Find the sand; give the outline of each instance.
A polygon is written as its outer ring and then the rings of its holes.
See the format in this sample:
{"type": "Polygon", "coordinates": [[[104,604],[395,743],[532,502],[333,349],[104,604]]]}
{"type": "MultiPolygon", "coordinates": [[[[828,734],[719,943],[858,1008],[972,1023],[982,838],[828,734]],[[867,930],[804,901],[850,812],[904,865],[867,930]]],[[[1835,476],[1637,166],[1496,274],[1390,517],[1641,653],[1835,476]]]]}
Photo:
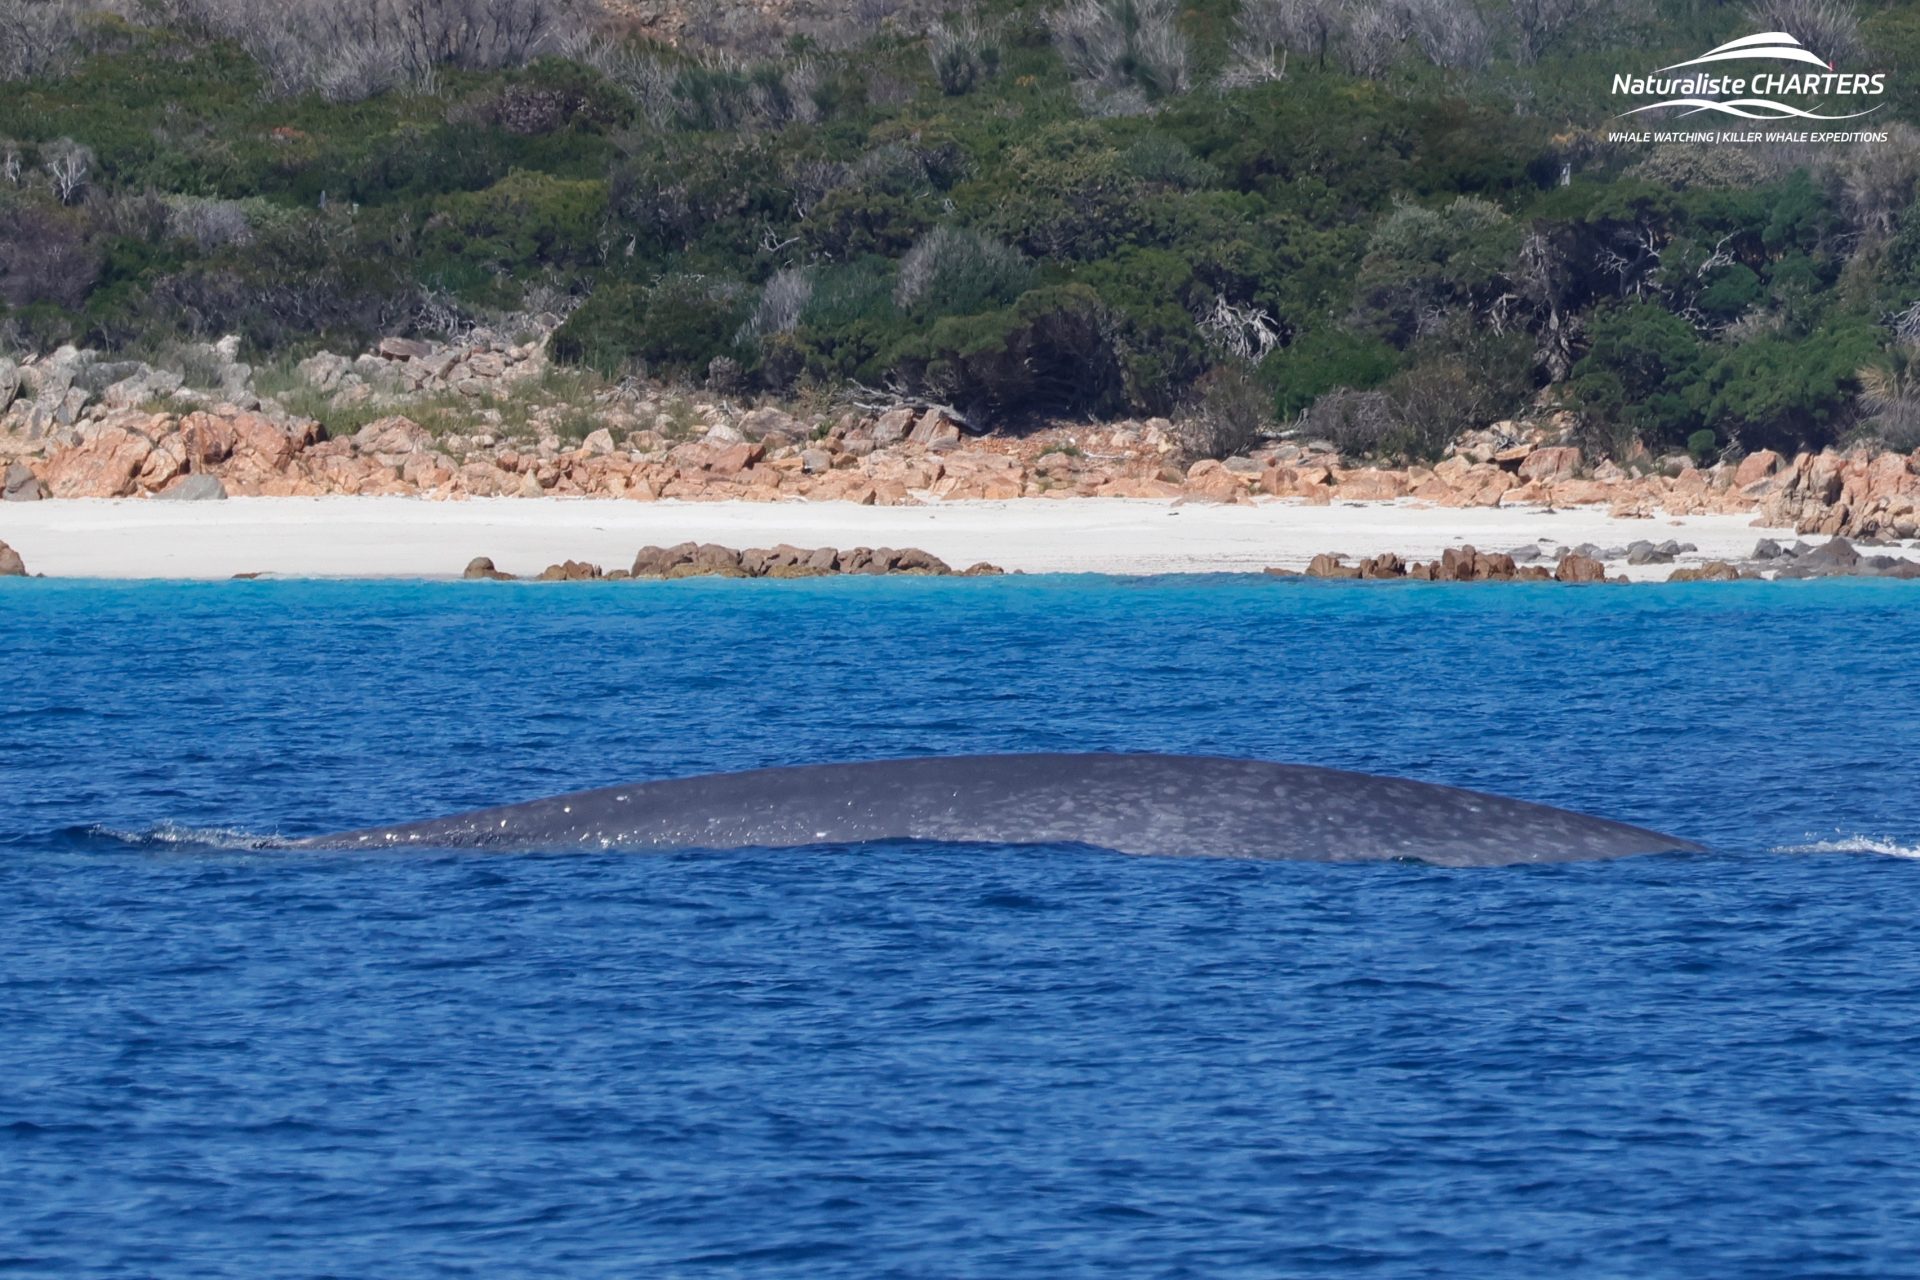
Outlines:
{"type": "MultiPolygon", "coordinates": [[[[1256,572],[1270,566],[1298,569],[1323,550],[1364,556],[1389,551],[1424,560],[1463,542],[1490,551],[1588,542],[1617,547],[1637,539],[1693,541],[1701,549],[1679,563],[1746,556],[1762,535],[1745,515],[1613,520],[1601,509],[1441,509],[1410,503],[1311,505],[1279,499],[1246,506],[1108,499],[1030,499],[888,508],[835,503],[697,503],[551,499],[424,500],[405,498],[237,498],[189,505],[139,499],[54,501],[0,505],[0,538],[18,549],[31,572],[52,577],[218,579],[246,573],[293,577],[456,577],[473,556],[488,555],[505,571],[525,575],[567,558],[624,568],[642,544],[708,541],[734,546],[920,546],[960,568],[980,560],[1031,573],[1116,573],[1256,572]]],[[[1671,566],[1613,567],[1637,578],[1664,579],[1671,566]]]]}

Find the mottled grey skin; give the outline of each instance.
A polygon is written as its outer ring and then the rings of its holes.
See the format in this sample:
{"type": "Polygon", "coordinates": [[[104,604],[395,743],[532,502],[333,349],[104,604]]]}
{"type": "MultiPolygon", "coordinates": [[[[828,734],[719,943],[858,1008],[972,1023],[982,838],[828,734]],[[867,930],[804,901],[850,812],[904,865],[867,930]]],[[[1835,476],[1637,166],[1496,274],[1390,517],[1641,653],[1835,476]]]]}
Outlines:
{"type": "Polygon", "coordinates": [[[1660,833],[1496,796],[1404,780],[1320,768],[1227,758],[1117,754],[1038,754],[925,758],[757,770],[603,788],[429,821],[343,833],[299,842],[302,848],[454,847],[505,851],[726,849],[909,840],[1023,844],[1080,843],[1132,854],[1341,861],[1415,859],[1454,867],[1566,861],[1674,851],[1699,851],[1701,846],[1660,833]]]}

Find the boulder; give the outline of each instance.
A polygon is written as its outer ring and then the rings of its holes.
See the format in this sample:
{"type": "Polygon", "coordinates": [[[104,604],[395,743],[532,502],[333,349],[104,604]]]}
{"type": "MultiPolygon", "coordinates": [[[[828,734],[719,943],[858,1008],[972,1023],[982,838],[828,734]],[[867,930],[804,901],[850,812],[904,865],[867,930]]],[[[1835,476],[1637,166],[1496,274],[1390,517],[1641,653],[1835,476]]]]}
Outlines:
{"type": "Polygon", "coordinates": [[[385,359],[395,361],[405,361],[430,356],[433,352],[432,346],[428,343],[417,340],[398,337],[388,337],[382,339],[375,348],[377,354],[385,359]]]}
{"type": "Polygon", "coordinates": [[[1439,560],[1434,563],[1433,581],[1471,581],[1473,576],[1473,562],[1478,552],[1470,544],[1461,547],[1444,549],[1439,560]]]}
{"type": "Polygon", "coordinates": [[[82,388],[95,395],[99,395],[112,385],[125,382],[136,381],[151,370],[139,361],[125,360],[111,361],[96,361],[79,368],[72,380],[72,385],[82,388]]]}
{"type": "Polygon", "coordinates": [[[170,501],[210,501],[225,500],[228,496],[225,486],[219,477],[205,472],[179,476],[169,483],[155,495],[156,499],[170,501]]]}
{"type": "Polygon", "coordinates": [[[1404,496],[1407,490],[1404,478],[1395,472],[1372,468],[1340,473],[1334,488],[1334,497],[1343,501],[1390,501],[1404,496]]]}
{"type": "Polygon", "coordinates": [[[11,502],[35,501],[45,497],[44,492],[33,471],[26,464],[17,462],[8,466],[0,483],[0,500],[11,502]]]}
{"type": "Polygon", "coordinates": [[[134,491],[135,481],[153,448],[152,440],[140,433],[120,427],[106,427],[81,443],[54,454],[44,469],[43,480],[50,495],[57,498],[114,497],[127,496],[134,491]]]}
{"type": "Polygon", "coordinates": [[[674,568],[690,563],[694,554],[698,549],[697,543],[685,542],[674,547],[666,548],[650,545],[640,549],[631,568],[631,577],[666,577],[674,568]]]}
{"type": "Polygon", "coordinates": [[[1463,582],[1509,580],[1518,574],[1519,568],[1512,556],[1502,553],[1484,553],[1469,544],[1456,548],[1444,549],[1440,559],[1431,566],[1430,580],[1463,582]]]}
{"type": "Polygon", "coordinates": [[[743,441],[723,448],[713,455],[707,466],[713,474],[723,477],[733,477],[762,460],[764,453],[762,445],[743,441]]]}
{"type": "Polygon", "coordinates": [[[1606,578],[1604,564],[1591,557],[1574,552],[1562,557],[1554,573],[1554,578],[1561,583],[1585,583],[1604,582],[1606,578]]]}
{"type": "Polygon", "coordinates": [[[140,372],[107,386],[101,393],[101,400],[108,409],[120,409],[136,407],[150,401],[159,401],[171,395],[183,385],[183,376],[176,372],[149,369],[140,365],[140,372]]]}
{"type": "Polygon", "coordinates": [[[1406,577],[1408,568],[1401,557],[1394,553],[1388,552],[1374,557],[1363,559],[1358,567],[1360,578],[1369,580],[1406,577]]]}
{"type": "Polygon", "coordinates": [[[1247,492],[1249,478],[1231,471],[1220,460],[1204,459],[1192,464],[1185,476],[1184,489],[1189,498],[1217,502],[1232,502],[1247,492]]]}
{"type": "Polygon", "coordinates": [[[1313,557],[1305,571],[1307,577],[1334,579],[1356,579],[1362,576],[1359,567],[1348,566],[1343,563],[1344,555],[1335,553],[1320,553],[1313,557]]]}
{"type": "Polygon", "coordinates": [[[699,544],[683,570],[695,574],[724,576],[743,576],[745,572],[738,551],[716,544],[699,544]]]}
{"type": "Polygon", "coordinates": [[[1735,488],[1743,490],[1772,478],[1783,466],[1783,456],[1772,450],[1764,449],[1748,455],[1739,463],[1734,475],[1733,484],[1735,488]]]}
{"type": "Polygon", "coordinates": [[[333,353],[322,352],[299,362],[296,366],[296,372],[308,384],[324,392],[332,392],[338,389],[343,378],[352,368],[351,362],[344,357],[333,353]]]}
{"type": "Polygon", "coordinates": [[[1005,570],[989,563],[982,561],[970,566],[961,572],[959,576],[966,577],[1001,576],[1005,574],[1005,570]]]}
{"type": "MultiPolygon", "coordinates": [[[[550,565],[537,576],[540,581],[581,581],[603,578],[603,570],[598,566],[574,560],[567,560],[558,564],[550,565]]],[[[471,577],[472,563],[468,572],[471,577]]]]}
{"type": "Polygon", "coordinates": [[[906,438],[914,423],[912,409],[902,407],[890,410],[880,415],[872,428],[871,437],[874,446],[884,446],[896,443],[906,438]]]}
{"type": "Polygon", "coordinates": [[[939,576],[951,575],[953,571],[946,562],[919,548],[909,548],[901,551],[892,564],[892,571],[897,573],[939,576]]]}
{"type": "Polygon", "coordinates": [[[0,357],[0,413],[4,412],[12,403],[20,391],[22,381],[18,367],[12,360],[0,357]]]}
{"type": "Polygon", "coordinates": [[[1844,574],[1852,571],[1859,565],[1860,555],[1849,540],[1843,537],[1835,537],[1796,558],[1797,565],[1825,574],[1844,574]]]}
{"type": "Polygon", "coordinates": [[[942,444],[951,444],[959,441],[961,434],[959,427],[951,422],[939,409],[928,409],[908,436],[908,442],[923,447],[931,447],[942,444]]]}
{"type": "Polygon", "coordinates": [[[73,389],[77,378],[84,369],[93,362],[95,353],[78,349],[67,343],[36,363],[21,370],[22,380],[36,400],[60,399],[73,389]]]}
{"type": "Polygon", "coordinates": [[[166,430],[168,419],[153,424],[154,446],[143,462],[135,479],[136,490],[151,492],[164,488],[188,469],[187,442],[179,432],[166,430]]]}
{"type": "MultiPolygon", "coordinates": [[[[821,552],[783,543],[764,553],[756,576],[787,579],[822,576],[831,572],[831,564],[815,565],[813,560],[821,552]]],[[[748,563],[749,552],[742,552],[742,568],[753,568],[748,563]]],[[[825,550],[830,559],[832,552],[830,548],[825,550]]]]}
{"type": "Polygon", "coordinates": [[[403,416],[395,415],[371,421],[352,436],[354,450],[364,455],[400,455],[429,451],[433,446],[433,437],[425,428],[403,416]]]}
{"type": "Polygon", "coordinates": [[[1520,462],[1518,473],[1523,479],[1548,483],[1571,479],[1579,468],[1582,458],[1580,449],[1573,446],[1550,446],[1534,450],[1520,462]]]}
{"type": "Polygon", "coordinates": [[[1740,570],[1728,562],[1716,560],[1700,566],[1692,566],[1677,568],[1668,576],[1667,582],[1724,581],[1735,581],[1742,577],[1740,570]]]}
{"type": "Polygon", "coordinates": [[[490,557],[480,556],[470,561],[463,572],[462,577],[468,580],[482,580],[511,581],[515,580],[514,575],[498,570],[490,557]]]}
{"type": "Polygon", "coordinates": [[[777,408],[764,407],[748,412],[737,421],[736,428],[744,439],[758,442],[774,432],[793,437],[803,435],[789,415],[777,408]]]}
{"type": "Polygon", "coordinates": [[[1510,555],[1503,553],[1476,552],[1473,567],[1473,581],[1510,580],[1518,575],[1518,565],[1510,555]]]}
{"type": "Polygon", "coordinates": [[[27,576],[27,571],[20,555],[4,541],[0,541],[0,577],[9,576],[27,576]]]}

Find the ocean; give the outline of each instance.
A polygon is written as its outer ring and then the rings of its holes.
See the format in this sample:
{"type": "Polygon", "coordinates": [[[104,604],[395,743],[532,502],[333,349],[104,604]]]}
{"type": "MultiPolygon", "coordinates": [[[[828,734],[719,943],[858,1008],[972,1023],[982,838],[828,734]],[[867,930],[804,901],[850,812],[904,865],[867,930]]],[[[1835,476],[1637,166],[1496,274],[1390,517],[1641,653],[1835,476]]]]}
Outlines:
{"type": "Polygon", "coordinates": [[[114,1277],[1888,1276],[1920,1273],[1920,586],[1864,582],[1591,587],[1018,577],[801,582],[0,584],[0,1275],[114,1277]],[[1087,848],[888,846],[699,855],[294,854],[269,841],[624,781],[729,769],[919,753],[1139,749],[1243,755],[1405,775],[1579,809],[1704,841],[1714,853],[1496,870],[1131,858],[1087,848]]]}

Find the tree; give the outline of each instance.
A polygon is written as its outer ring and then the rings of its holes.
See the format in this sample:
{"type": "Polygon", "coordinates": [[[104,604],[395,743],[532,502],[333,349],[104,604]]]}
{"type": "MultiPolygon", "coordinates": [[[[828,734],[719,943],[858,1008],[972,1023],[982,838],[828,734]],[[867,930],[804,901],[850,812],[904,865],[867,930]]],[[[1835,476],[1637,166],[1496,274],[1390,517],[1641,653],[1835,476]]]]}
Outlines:
{"type": "Polygon", "coordinates": [[[47,146],[43,160],[55,194],[62,204],[72,204],[84,193],[94,162],[94,154],[90,149],[67,138],[62,138],[47,146]]]}
{"type": "Polygon", "coordinates": [[[943,92],[951,96],[965,95],[998,69],[1000,57],[998,42],[979,24],[969,18],[935,24],[928,32],[929,60],[943,92]]]}
{"type": "Polygon", "coordinates": [[[1188,49],[1185,37],[1178,28],[1179,7],[1176,0],[1075,0],[1053,13],[1048,21],[1056,45],[1074,77],[1103,92],[1136,88],[1153,98],[1182,93],[1188,88],[1188,49]]]}
{"type": "Polygon", "coordinates": [[[78,215],[35,202],[8,209],[0,219],[0,304],[20,308],[45,303],[71,309],[80,305],[100,275],[99,252],[89,244],[78,215]]]}
{"type": "Polygon", "coordinates": [[[1223,459],[1241,454],[1258,444],[1272,426],[1271,401],[1242,362],[1234,361],[1209,371],[1195,386],[1195,393],[1176,425],[1180,440],[1190,454],[1199,458],[1223,459]]]}
{"type": "Polygon", "coordinates": [[[1531,65],[1549,51],[1572,31],[1602,9],[1608,0],[1508,0],[1515,40],[1514,49],[1515,59],[1523,65],[1531,65]]]}
{"type": "Polygon", "coordinates": [[[1597,311],[1590,323],[1591,350],[1573,368],[1569,386],[1582,409],[1610,425],[1625,429],[1652,445],[1677,445],[1701,425],[1697,400],[1706,352],[1692,326],[1656,304],[1638,302],[1597,311]]]}
{"type": "Polygon", "coordinates": [[[1374,229],[1361,270],[1356,308],[1359,319],[1375,332],[1403,346],[1447,320],[1451,313],[1462,310],[1482,315],[1507,289],[1522,238],[1521,230],[1496,204],[1463,195],[1437,210],[1409,203],[1400,204],[1374,229]]]}
{"type": "Polygon", "coordinates": [[[1854,401],[1857,371],[1872,358],[1878,345],[1874,328],[1861,320],[1841,320],[1820,327],[1803,337],[1762,336],[1735,347],[1712,365],[1693,395],[1703,405],[1705,420],[1727,438],[1737,437],[1748,448],[1768,447],[1787,452],[1820,446],[1833,438],[1854,401]]]}
{"type": "Polygon", "coordinates": [[[1920,343],[1908,340],[1896,341],[1881,360],[1861,367],[1855,375],[1860,387],[1859,404],[1863,412],[1862,430],[1887,446],[1904,452],[1920,446],[1920,343]]]}
{"type": "Polygon", "coordinates": [[[582,22],[581,0],[295,0],[276,6],[272,22],[265,22],[253,0],[195,0],[199,18],[209,27],[243,43],[266,70],[273,89],[287,95],[318,91],[335,102],[370,96],[401,84],[429,87],[438,68],[446,66],[475,70],[517,66],[550,49],[582,22]]]}
{"type": "Polygon", "coordinates": [[[1819,56],[1843,70],[1863,55],[1859,17],[1851,5],[1841,0],[1760,0],[1749,9],[1749,20],[1757,31],[1786,31],[1819,56]]]}
{"type": "Polygon", "coordinates": [[[0,0],[0,83],[37,77],[58,70],[79,39],[81,7],[69,0],[0,0]]]}

